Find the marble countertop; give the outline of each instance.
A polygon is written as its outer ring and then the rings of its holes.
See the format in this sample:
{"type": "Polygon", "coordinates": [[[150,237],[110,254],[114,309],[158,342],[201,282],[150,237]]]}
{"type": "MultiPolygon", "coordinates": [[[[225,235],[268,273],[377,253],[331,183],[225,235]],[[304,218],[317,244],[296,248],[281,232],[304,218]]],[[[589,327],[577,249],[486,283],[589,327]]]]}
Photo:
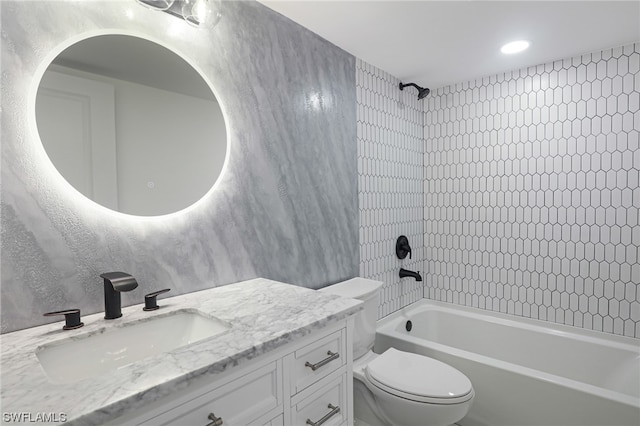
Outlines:
{"type": "Polygon", "coordinates": [[[69,331],[62,331],[63,321],[1,335],[0,393],[3,422],[7,413],[29,413],[31,421],[44,414],[63,413],[67,421],[73,424],[100,424],[143,406],[168,394],[177,386],[184,387],[204,374],[216,374],[280,347],[301,337],[347,317],[363,308],[359,301],[265,279],[259,278],[251,280],[179,296],[159,299],[160,310],[146,312],[138,305],[122,308],[123,318],[106,321],[102,312],[83,317],[84,327],[69,331]],[[105,374],[69,384],[51,384],[34,353],[39,347],[69,338],[79,338],[117,328],[134,321],[142,321],[186,308],[195,309],[205,315],[213,316],[231,324],[231,329],[224,333],[169,352],[146,358],[105,374]]]}

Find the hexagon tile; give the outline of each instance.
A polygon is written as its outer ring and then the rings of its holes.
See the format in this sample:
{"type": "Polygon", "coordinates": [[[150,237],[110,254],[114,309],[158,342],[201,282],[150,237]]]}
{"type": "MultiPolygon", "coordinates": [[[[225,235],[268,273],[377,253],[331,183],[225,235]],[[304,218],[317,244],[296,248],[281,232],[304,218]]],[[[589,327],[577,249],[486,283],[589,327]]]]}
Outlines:
{"type": "Polygon", "coordinates": [[[379,309],[379,318],[387,315],[407,305],[423,298],[423,283],[409,278],[400,279],[398,275],[400,267],[423,272],[424,235],[423,220],[423,163],[424,151],[422,103],[418,102],[415,90],[399,91],[399,80],[356,58],[358,183],[360,224],[360,276],[384,282],[379,309]],[[406,234],[412,247],[412,259],[398,260],[395,254],[396,238],[406,234]]]}
{"type": "Polygon", "coordinates": [[[480,308],[640,338],[640,183],[640,44],[629,45],[484,78],[435,90],[425,101],[424,208],[426,297],[480,308]]]}

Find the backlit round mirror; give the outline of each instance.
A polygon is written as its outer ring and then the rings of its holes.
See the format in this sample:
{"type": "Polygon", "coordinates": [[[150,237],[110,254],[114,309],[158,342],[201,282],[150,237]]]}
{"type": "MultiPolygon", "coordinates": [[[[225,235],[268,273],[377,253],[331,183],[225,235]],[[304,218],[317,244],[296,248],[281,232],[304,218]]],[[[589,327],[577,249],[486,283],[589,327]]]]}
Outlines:
{"type": "Polygon", "coordinates": [[[190,206],[210,191],[222,172],[227,152],[227,135],[223,113],[208,83],[187,61],[169,49],[148,40],[127,35],[101,35],[82,40],[65,49],[49,65],[39,84],[36,100],[36,121],[39,135],[48,156],[62,176],[83,195],[110,209],[133,215],[154,216],[172,213],[190,206]]]}

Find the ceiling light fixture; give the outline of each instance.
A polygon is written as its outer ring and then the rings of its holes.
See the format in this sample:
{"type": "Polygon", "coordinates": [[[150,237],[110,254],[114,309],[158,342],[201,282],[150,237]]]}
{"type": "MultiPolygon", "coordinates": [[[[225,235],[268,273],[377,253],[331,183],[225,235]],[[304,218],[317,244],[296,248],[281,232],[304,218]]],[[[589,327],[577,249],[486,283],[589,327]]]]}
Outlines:
{"type": "Polygon", "coordinates": [[[525,50],[530,46],[530,42],[525,40],[517,40],[519,41],[514,41],[506,44],[502,46],[500,50],[504,54],[513,54],[521,52],[525,50]]]}
{"type": "Polygon", "coordinates": [[[137,0],[137,2],[154,10],[162,11],[183,19],[192,26],[211,29],[220,21],[222,14],[221,15],[222,0],[137,0]]]}

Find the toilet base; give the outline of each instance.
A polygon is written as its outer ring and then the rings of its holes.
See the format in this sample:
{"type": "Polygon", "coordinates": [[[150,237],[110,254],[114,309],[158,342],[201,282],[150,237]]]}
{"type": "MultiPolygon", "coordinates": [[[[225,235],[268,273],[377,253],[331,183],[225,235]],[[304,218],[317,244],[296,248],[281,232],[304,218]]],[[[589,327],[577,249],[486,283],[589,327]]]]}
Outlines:
{"type": "Polygon", "coordinates": [[[393,426],[390,421],[381,420],[386,417],[380,412],[372,393],[366,387],[361,381],[354,378],[354,417],[359,420],[358,426],[393,426]]]}

